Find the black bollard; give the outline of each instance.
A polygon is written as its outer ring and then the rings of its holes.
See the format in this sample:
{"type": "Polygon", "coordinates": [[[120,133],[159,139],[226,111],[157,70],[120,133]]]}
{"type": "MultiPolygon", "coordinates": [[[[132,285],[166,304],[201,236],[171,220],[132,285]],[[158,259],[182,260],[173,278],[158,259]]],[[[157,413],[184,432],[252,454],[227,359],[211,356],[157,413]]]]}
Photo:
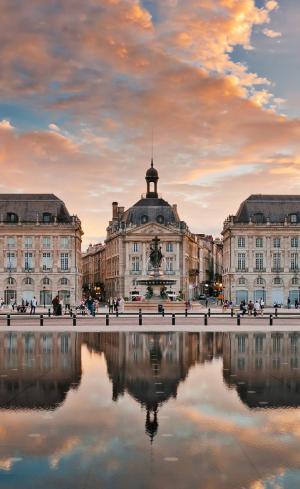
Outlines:
{"type": "Polygon", "coordinates": [[[278,315],[278,310],[276,306],[275,308],[275,317],[279,316],[278,315]]]}
{"type": "Polygon", "coordinates": [[[7,314],[7,326],[10,326],[11,322],[11,319],[10,314],[7,314]]]}
{"type": "Polygon", "coordinates": [[[141,309],[139,309],[140,313],[139,311],[139,323],[138,323],[140,327],[142,324],[142,314],[141,309]]]}
{"type": "Polygon", "coordinates": [[[204,325],[208,325],[208,316],[206,312],[204,315],[204,325]]]}
{"type": "Polygon", "coordinates": [[[174,327],[175,323],[175,315],[173,312],[172,317],[172,324],[174,327]]]}
{"type": "Polygon", "coordinates": [[[211,310],[212,309],[208,308],[208,317],[211,317],[211,310]]]}
{"type": "Polygon", "coordinates": [[[272,326],[273,324],[273,316],[274,315],[270,314],[269,319],[269,325],[272,326]]]}
{"type": "Polygon", "coordinates": [[[237,325],[240,326],[240,313],[238,313],[237,316],[237,325]]]}
{"type": "Polygon", "coordinates": [[[161,313],[162,311],[162,317],[166,316],[165,315],[165,311],[163,307],[161,313]]]}
{"type": "Polygon", "coordinates": [[[40,326],[43,326],[43,316],[41,313],[40,318],[40,326]]]}
{"type": "Polygon", "coordinates": [[[51,310],[52,309],[48,308],[48,317],[51,317],[51,310]]]}
{"type": "Polygon", "coordinates": [[[107,312],[106,317],[106,326],[109,326],[109,315],[107,312]]]}
{"type": "Polygon", "coordinates": [[[188,317],[188,310],[186,307],[185,312],[185,317],[188,317]]]}
{"type": "Polygon", "coordinates": [[[76,314],[73,314],[73,326],[76,326],[76,314]]]}
{"type": "Polygon", "coordinates": [[[116,317],[119,317],[119,312],[117,308],[116,313],[116,317]]]}
{"type": "Polygon", "coordinates": [[[234,315],[234,310],[235,309],[231,308],[231,317],[235,316],[234,315]]]}

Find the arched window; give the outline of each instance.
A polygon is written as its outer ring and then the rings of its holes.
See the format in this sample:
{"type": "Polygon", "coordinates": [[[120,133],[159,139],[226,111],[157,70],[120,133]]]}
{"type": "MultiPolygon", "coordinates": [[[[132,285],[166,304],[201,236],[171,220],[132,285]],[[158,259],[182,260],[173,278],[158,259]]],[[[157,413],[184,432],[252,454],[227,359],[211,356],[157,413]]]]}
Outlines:
{"type": "Polygon", "coordinates": [[[7,282],[7,284],[12,285],[16,284],[16,280],[12,277],[8,277],[7,282]]]}
{"type": "Polygon", "coordinates": [[[7,222],[12,223],[16,223],[18,222],[18,218],[17,214],[13,213],[14,212],[11,212],[7,213],[7,222]]]}
{"type": "Polygon", "coordinates": [[[264,285],[265,282],[263,278],[262,277],[258,277],[256,280],[256,285],[264,285]]]}
{"type": "Polygon", "coordinates": [[[43,282],[44,285],[49,285],[50,283],[50,279],[48,277],[44,277],[43,282]]]}
{"type": "Polygon", "coordinates": [[[26,277],[24,280],[24,284],[27,285],[32,285],[33,283],[33,279],[29,277],[26,277]]]}
{"type": "Polygon", "coordinates": [[[43,212],[43,216],[42,219],[43,223],[50,223],[52,220],[52,214],[47,212],[45,212],[44,214],[43,212]]]}
{"type": "Polygon", "coordinates": [[[68,283],[68,279],[64,277],[60,279],[60,284],[63,285],[67,285],[68,283]]]}

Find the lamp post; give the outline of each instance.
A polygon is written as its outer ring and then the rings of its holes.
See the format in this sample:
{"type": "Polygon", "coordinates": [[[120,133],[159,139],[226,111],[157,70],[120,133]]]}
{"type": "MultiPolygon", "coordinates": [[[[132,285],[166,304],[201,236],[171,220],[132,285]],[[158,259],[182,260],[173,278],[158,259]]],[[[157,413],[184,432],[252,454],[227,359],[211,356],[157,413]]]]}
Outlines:
{"type": "Polygon", "coordinates": [[[43,286],[43,304],[45,310],[45,286],[43,286]]]}
{"type": "Polygon", "coordinates": [[[263,301],[265,304],[265,288],[266,287],[262,286],[263,294],[263,301]]]}
{"type": "Polygon", "coordinates": [[[300,300],[300,286],[298,286],[298,304],[297,308],[299,306],[300,300]]]}

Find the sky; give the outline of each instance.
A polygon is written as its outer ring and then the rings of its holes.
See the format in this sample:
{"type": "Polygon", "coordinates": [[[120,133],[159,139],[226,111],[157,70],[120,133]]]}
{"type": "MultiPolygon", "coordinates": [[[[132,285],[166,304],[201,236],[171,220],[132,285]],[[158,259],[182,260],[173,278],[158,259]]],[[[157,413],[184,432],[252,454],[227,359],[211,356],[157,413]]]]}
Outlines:
{"type": "Polygon", "coordinates": [[[283,193],[300,194],[300,29],[300,2],[296,0],[110,0],[47,0],[2,0],[0,4],[0,192],[35,192],[54,193],[65,202],[70,212],[79,215],[84,230],[83,247],[104,239],[113,200],[127,208],[135,203],[146,190],[144,177],[151,160],[152,130],[154,142],[154,162],[160,177],[158,190],[169,203],[177,203],[180,218],[186,221],[193,232],[220,235],[224,219],[237,211],[239,204],[252,193],[283,193]]]}

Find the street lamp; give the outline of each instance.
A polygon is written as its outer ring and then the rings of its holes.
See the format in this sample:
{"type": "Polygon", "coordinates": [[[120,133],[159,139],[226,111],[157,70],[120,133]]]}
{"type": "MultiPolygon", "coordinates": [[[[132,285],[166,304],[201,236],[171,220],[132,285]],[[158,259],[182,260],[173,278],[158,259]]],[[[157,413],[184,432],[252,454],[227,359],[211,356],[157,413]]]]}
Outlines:
{"type": "Polygon", "coordinates": [[[263,301],[265,304],[265,286],[262,286],[263,294],[263,301]]]}
{"type": "Polygon", "coordinates": [[[43,286],[43,300],[44,310],[45,308],[45,286],[43,286]]]}

